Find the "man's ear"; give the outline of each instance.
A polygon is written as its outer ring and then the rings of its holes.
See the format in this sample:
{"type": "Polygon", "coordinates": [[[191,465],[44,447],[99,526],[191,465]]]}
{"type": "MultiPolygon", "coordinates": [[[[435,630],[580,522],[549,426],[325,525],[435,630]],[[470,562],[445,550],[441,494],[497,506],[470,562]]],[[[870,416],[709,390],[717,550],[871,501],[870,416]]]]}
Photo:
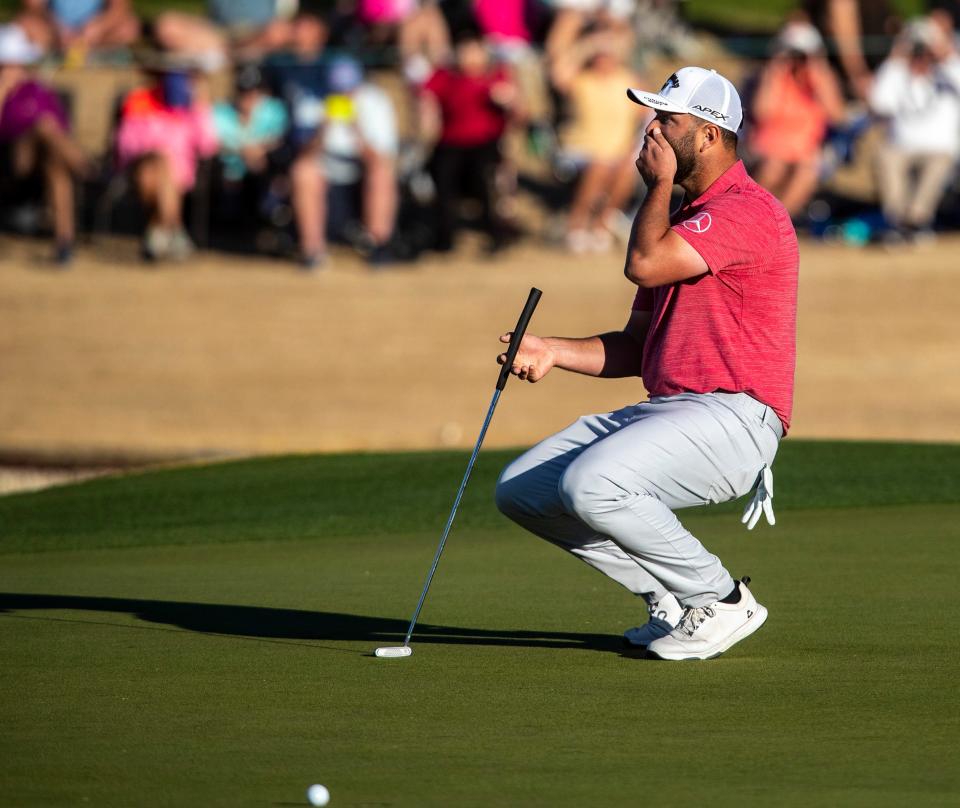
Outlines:
{"type": "Polygon", "coordinates": [[[721,144],[722,140],[722,135],[720,129],[716,124],[708,123],[702,127],[703,137],[701,144],[700,151],[703,152],[721,144]]]}

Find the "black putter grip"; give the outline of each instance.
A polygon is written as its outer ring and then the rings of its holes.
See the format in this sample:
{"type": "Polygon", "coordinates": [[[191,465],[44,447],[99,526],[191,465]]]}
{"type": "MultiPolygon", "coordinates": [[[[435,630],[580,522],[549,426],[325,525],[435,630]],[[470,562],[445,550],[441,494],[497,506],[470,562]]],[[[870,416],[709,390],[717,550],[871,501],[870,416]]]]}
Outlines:
{"type": "Polygon", "coordinates": [[[503,390],[510,375],[511,368],[530,320],[542,295],[541,289],[531,288],[528,298],[515,327],[506,353],[506,358],[501,370],[496,386],[498,390],[503,390]]]}

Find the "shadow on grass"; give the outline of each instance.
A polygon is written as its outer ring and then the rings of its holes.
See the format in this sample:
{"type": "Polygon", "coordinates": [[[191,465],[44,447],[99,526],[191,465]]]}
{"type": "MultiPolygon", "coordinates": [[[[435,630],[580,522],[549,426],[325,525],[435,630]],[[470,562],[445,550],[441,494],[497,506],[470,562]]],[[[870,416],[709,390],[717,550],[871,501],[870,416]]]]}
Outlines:
{"type": "MultiPolygon", "coordinates": [[[[31,610],[68,610],[129,614],[144,621],[201,633],[276,640],[359,641],[377,644],[401,643],[408,627],[408,620],[328,612],[218,604],[190,603],[118,598],[40,594],[0,593],[0,614],[31,610]]],[[[442,643],[544,648],[577,648],[606,651],[622,651],[620,636],[588,633],[508,630],[504,631],[424,624],[417,625],[414,637],[417,643],[442,643]]]]}

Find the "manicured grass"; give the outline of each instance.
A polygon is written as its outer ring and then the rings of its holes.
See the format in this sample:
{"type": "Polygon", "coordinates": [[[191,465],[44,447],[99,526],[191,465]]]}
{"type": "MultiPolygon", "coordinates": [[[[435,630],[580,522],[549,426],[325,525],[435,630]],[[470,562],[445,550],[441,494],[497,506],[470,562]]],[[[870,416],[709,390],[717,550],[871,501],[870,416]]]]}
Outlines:
{"type": "Polygon", "coordinates": [[[771,617],[761,632],[716,661],[675,665],[622,655],[618,633],[641,616],[632,596],[555,549],[511,526],[493,510],[489,490],[507,453],[483,453],[422,617],[410,660],[378,660],[369,655],[374,646],[401,639],[466,459],[462,453],[281,458],[158,472],[0,499],[0,805],[303,805],[306,785],[322,781],[334,795],[331,805],[496,806],[695,805],[954,805],[960,791],[956,632],[950,621],[960,552],[959,447],[785,442],[777,463],[778,526],[747,533],[736,519],[737,506],[686,512],[684,519],[737,574],[749,574],[771,617]]]}
{"type": "MultiPolygon", "coordinates": [[[[433,452],[416,454],[368,454],[283,457],[177,469],[93,481],[32,494],[0,498],[0,553],[168,544],[211,543],[287,539],[326,539],[333,536],[402,534],[435,530],[443,524],[466,464],[463,452],[433,452]]],[[[951,503],[958,501],[956,482],[960,477],[960,448],[923,444],[803,442],[788,440],[780,447],[776,467],[776,510],[900,504],[951,503]]],[[[503,532],[511,527],[491,506],[492,490],[500,470],[516,452],[484,451],[457,516],[457,527],[503,532]]],[[[738,512],[742,504],[730,503],[703,511],[707,517],[738,512]]]]}

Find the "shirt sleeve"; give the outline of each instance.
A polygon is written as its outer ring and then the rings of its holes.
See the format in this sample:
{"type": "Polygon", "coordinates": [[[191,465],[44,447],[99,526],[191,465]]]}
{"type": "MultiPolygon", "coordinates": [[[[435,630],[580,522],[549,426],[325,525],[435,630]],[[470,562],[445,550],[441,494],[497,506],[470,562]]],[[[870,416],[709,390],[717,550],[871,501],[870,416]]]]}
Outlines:
{"type": "Polygon", "coordinates": [[[271,141],[279,139],[285,134],[289,124],[288,117],[285,106],[279,99],[268,97],[262,102],[260,119],[258,123],[260,131],[256,133],[261,141],[271,141]]]}
{"type": "Polygon", "coordinates": [[[685,218],[673,225],[672,229],[697,251],[706,263],[710,272],[761,270],[780,242],[779,226],[770,205],[761,198],[747,194],[723,194],[690,212],[685,218]]]}
{"type": "Polygon", "coordinates": [[[889,58],[878,68],[868,100],[869,106],[874,113],[884,116],[891,116],[897,113],[903,106],[903,100],[907,93],[909,81],[909,71],[905,62],[901,59],[889,58]]]}

